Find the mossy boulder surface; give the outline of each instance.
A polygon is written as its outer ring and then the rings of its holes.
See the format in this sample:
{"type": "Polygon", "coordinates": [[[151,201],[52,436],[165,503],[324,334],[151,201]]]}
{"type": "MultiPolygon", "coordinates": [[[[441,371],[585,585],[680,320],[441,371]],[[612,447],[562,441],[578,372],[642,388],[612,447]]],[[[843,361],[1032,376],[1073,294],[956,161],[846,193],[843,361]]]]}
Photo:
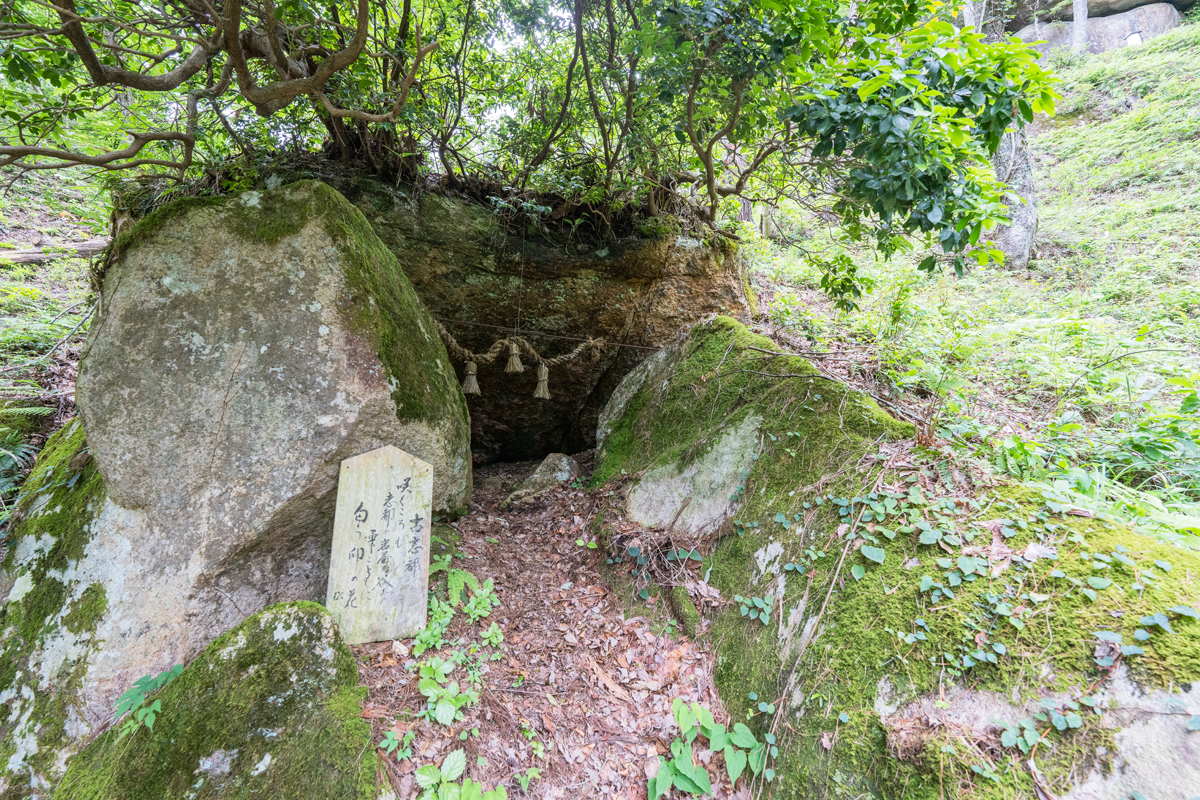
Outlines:
{"type": "Polygon", "coordinates": [[[103,734],[76,755],[54,793],[54,800],[193,800],[267,797],[312,800],[363,800],[376,796],[376,758],[370,740],[370,724],[359,716],[364,690],[359,688],[355,661],[327,611],[317,604],[301,602],[271,606],[217,639],[173,681],[145,701],[161,706],[152,729],[141,728],[120,739],[120,724],[103,734]]]}
{"type": "MultiPolygon", "coordinates": [[[[760,737],[772,731],[778,738],[773,797],[934,798],[1036,797],[1037,787],[1059,798],[1117,800],[1133,795],[1190,800],[1200,784],[1200,742],[1187,726],[1200,711],[1200,556],[1138,535],[1117,524],[1082,516],[1069,506],[1020,486],[977,490],[950,485],[910,440],[912,428],[888,416],[871,398],[822,377],[802,357],[775,354],[778,346],[729,319],[717,318],[630,374],[602,416],[595,481],[627,477],[625,516],[638,517],[649,489],[694,480],[690,490],[655,495],[661,531],[682,508],[709,502],[696,465],[724,462],[733,473],[724,476],[724,516],[690,528],[678,523],[671,536],[689,536],[709,553],[698,569],[728,602],[736,595],[765,598],[772,609],[768,624],[750,619],[732,602],[717,614],[708,632],[719,659],[715,680],[733,718],[746,719],[760,737]],[[748,425],[757,432],[747,460],[729,458],[729,443],[748,425]],[[1030,753],[1014,740],[1028,722],[1042,739],[1030,753]]],[[[609,547],[622,547],[616,527],[606,530],[609,547]]]]}
{"type": "Polygon", "coordinates": [[[300,183],[266,193],[177,201],[147,217],[117,240],[118,257],[103,276],[101,314],[91,325],[76,390],[81,417],[48,442],[17,504],[5,568],[0,671],[0,793],[42,796],[64,771],[67,760],[109,719],[118,698],[135,680],[192,660],[213,640],[267,605],[325,597],[340,462],[388,443],[435,465],[434,508],[451,515],[470,501],[471,469],[468,411],[433,322],[392,256],[354,207],[325,184],[300,183]]]}
{"type": "Polygon", "coordinates": [[[84,704],[81,697],[89,660],[104,643],[97,631],[108,605],[104,581],[77,569],[92,539],[92,526],[108,495],[95,463],[87,458],[83,426],[76,418],[48,440],[24,486],[10,522],[9,546],[0,569],[9,589],[0,608],[0,797],[47,797],[67,755],[74,751],[71,734],[78,734],[84,704]]]}

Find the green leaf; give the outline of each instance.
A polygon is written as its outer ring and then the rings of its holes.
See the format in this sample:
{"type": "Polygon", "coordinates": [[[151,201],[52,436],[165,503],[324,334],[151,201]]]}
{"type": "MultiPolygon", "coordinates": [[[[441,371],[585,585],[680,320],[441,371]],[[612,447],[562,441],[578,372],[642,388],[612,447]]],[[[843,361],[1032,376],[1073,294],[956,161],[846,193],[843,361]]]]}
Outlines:
{"type": "Polygon", "coordinates": [[[921,544],[931,545],[935,544],[942,539],[941,531],[925,531],[920,535],[919,540],[921,544]]]}
{"type": "Polygon", "coordinates": [[[448,726],[453,723],[457,709],[453,701],[449,699],[442,699],[437,702],[434,714],[435,718],[440,724],[448,726]]]}
{"type": "Polygon", "coordinates": [[[735,723],[733,731],[730,737],[735,746],[745,749],[750,749],[754,747],[758,744],[757,740],[753,734],[744,723],[735,723]]]}
{"type": "Polygon", "coordinates": [[[682,772],[679,768],[679,758],[674,761],[675,769],[673,772],[673,782],[675,787],[684,792],[692,794],[701,794],[702,791],[696,780],[691,776],[682,772]]]}
{"type": "Polygon", "coordinates": [[[1188,731],[1200,731],[1200,715],[1195,715],[1190,718],[1187,724],[1188,731]]]}
{"type": "Polygon", "coordinates": [[[730,736],[727,732],[724,725],[717,724],[711,727],[708,736],[710,748],[715,751],[725,749],[729,744],[730,740],[730,736]]]}
{"type": "Polygon", "coordinates": [[[735,784],[747,765],[747,756],[746,752],[727,745],[724,749],[725,762],[728,775],[732,784],[735,784]]]}
{"type": "Polygon", "coordinates": [[[886,553],[882,548],[864,545],[860,550],[863,556],[872,561],[880,564],[884,563],[886,553]]]}
{"type": "Polygon", "coordinates": [[[860,565],[853,565],[851,568],[851,574],[855,580],[861,580],[865,576],[866,572],[865,568],[860,565]]]}
{"type": "Polygon", "coordinates": [[[1178,605],[1169,608],[1168,610],[1176,614],[1189,617],[1195,619],[1200,619],[1200,614],[1193,608],[1189,606],[1178,605]]]}
{"type": "Polygon", "coordinates": [[[1105,589],[1112,585],[1113,581],[1111,579],[1099,577],[1087,577],[1087,582],[1093,589],[1101,590],[1105,589]]]}
{"type": "Polygon", "coordinates": [[[422,767],[417,770],[415,774],[415,779],[418,785],[423,789],[428,789],[437,786],[441,781],[441,773],[439,769],[436,765],[430,764],[422,767]]]}
{"type": "Polygon", "coordinates": [[[459,779],[465,770],[466,764],[466,758],[465,751],[461,750],[455,750],[448,754],[443,761],[440,771],[443,781],[454,781],[459,779]]]}

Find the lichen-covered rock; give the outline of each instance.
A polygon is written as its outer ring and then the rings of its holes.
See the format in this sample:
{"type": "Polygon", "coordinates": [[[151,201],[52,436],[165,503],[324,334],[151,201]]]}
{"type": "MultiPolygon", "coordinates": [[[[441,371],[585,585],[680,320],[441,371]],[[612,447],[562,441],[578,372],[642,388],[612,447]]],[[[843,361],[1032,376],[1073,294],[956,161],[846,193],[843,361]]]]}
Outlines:
{"type": "Polygon", "coordinates": [[[526,501],[530,501],[562,484],[582,476],[582,469],[576,460],[568,455],[560,453],[551,453],[545,457],[534,472],[520,483],[502,503],[502,507],[526,501]]]}
{"type": "MultiPolygon", "coordinates": [[[[733,718],[746,720],[761,738],[773,730],[779,746],[772,796],[900,799],[1036,797],[1113,800],[1135,796],[1190,800],[1200,784],[1200,740],[1188,724],[1200,711],[1200,556],[1147,538],[1117,524],[1079,515],[1062,498],[1015,486],[975,492],[921,457],[906,439],[913,430],[885,414],[870,398],[821,377],[799,356],[764,356],[776,346],[727,318],[695,328],[686,342],[630,375],[607,412],[593,480],[604,481],[627,472],[629,499],[666,468],[679,477],[721,447],[724,438],[753,422],[758,444],[746,471],[730,460],[725,480],[738,479],[725,519],[708,538],[717,542],[698,569],[726,600],[738,595],[769,600],[769,625],[741,615],[736,604],[723,606],[709,630],[719,660],[714,679],[733,718]]],[[[611,548],[628,526],[599,523],[611,548]]],[[[662,511],[660,519],[684,507],[681,492],[662,511]]],[[[691,602],[677,590],[673,603],[691,602]]]]}
{"type": "Polygon", "coordinates": [[[161,705],[152,729],[141,728],[119,740],[119,725],[100,736],[74,757],[52,796],[57,800],[189,800],[266,797],[302,800],[367,800],[376,796],[376,759],[370,740],[370,725],[359,716],[365,690],[359,688],[356,664],[327,611],[317,604],[304,602],[271,606],[213,641],[178,677],[145,701],[161,705]]]}
{"type": "MultiPolygon", "coordinates": [[[[1058,21],[1071,22],[1074,13],[1073,4],[1068,2],[1044,2],[1044,0],[1018,0],[1001,12],[1008,20],[1007,30],[1016,31],[1036,21],[1058,21]]],[[[1157,0],[1089,0],[1088,8],[1089,26],[1094,19],[1112,16],[1154,3],[1157,0]]],[[[1180,11],[1186,11],[1195,4],[1195,0],[1169,0],[1169,4],[1180,11]]]]}
{"type": "Polygon", "coordinates": [[[216,637],[269,604],[325,597],[339,461],[390,443],[435,465],[434,506],[450,513],[470,500],[471,470],[467,408],[435,327],[394,260],[355,208],[325,185],[310,183],[232,198],[184,200],[160,209],[118,240],[120,255],[103,277],[102,313],[91,326],[76,391],[81,418],[51,440],[17,504],[4,571],[14,583],[3,611],[4,642],[0,649],[0,777],[10,791],[42,792],[64,769],[64,760],[104,722],[132,680],[189,661],[216,637]]]}
{"type": "MultiPolygon", "coordinates": [[[[1180,25],[1182,19],[1178,10],[1172,4],[1159,2],[1139,6],[1127,11],[1093,19],[1089,18],[1087,25],[1088,51],[1095,54],[1127,46],[1136,45],[1166,33],[1180,25]]],[[[1043,55],[1069,50],[1072,46],[1073,22],[1034,23],[1020,29],[1014,35],[1025,42],[1042,42],[1031,46],[1043,55]]]]}

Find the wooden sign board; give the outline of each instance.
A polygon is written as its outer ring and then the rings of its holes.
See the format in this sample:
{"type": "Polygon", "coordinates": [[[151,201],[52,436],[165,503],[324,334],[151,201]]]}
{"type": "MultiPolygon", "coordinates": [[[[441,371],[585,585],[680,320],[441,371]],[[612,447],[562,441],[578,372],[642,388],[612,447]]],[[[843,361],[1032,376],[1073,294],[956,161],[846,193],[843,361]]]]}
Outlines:
{"type": "Polygon", "coordinates": [[[395,447],[387,446],[343,461],[340,469],[326,606],[337,622],[345,641],[351,645],[412,637],[426,627],[433,472],[431,465],[395,447]]]}

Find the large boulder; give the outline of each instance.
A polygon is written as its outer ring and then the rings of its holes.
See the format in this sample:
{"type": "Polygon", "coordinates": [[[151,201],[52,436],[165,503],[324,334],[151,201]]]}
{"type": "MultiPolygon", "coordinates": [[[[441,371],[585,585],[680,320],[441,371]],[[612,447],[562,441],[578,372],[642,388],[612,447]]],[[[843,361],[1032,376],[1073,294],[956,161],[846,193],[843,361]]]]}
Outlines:
{"type": "Polygon", "coordinates": [[[54,436],[39,458],[15,509],[3,570],[13,582],[0,615],[0,780],[13,792],[42,793],[64,769],[65,759],[103,723],[132,679],[189,661],[216,637],[269,604],[325,597],[340,460],[390,443],[435,465],[434,507],[449,515],[467,504],[472,486],[466,405],[433,323],[395,262],[356,209],[326,185],[311,183],[230,198],[187,200],[161,208],[118,241],[119,256],[103,276],[101,312],[90,329],[76,391],[81,417],[54,436]]]}
{"type": "MultiPolygon", "coordinates": [[[[716,648],[715,680],[727,710],[761,739],[777,736],[778,755],[768,764],[776,773],[773,797],[1056,797],[1070,800],[1191,800],[1200,786],[1200,556],[1089,515],[1052,487],[979,488],[939,454],[924,455],[911,444],[912,428],[891,418],[871,398],[823,377],[802,357],[764,355],[779,348],[727,318],[696,327],[686,341],[659,354],[625,380],[603,415],[593,480],[613,481],[626,498],[597,522],[612,562],[631,565],[633,582],[657,575],[665,587],[684,587],[711,608],[712,589],[723,598],[757,598],[771,611],[766,625],[738,609],[748,603],[718,603],[708,635],[716,648]],[[704,562],[682,567],[677,557],[680,547],[704,553],[704,562]],[[688,522],[688,511],[698,503],[707,510],[688,522]]],[[[681,621],[697,612],[683,589],[667,594],[681,621]]]]}
{"type": "Polygon", "coordinates": [[[54,800],[206,800],[210,798],[261,797],[301,800],[370,800],[376,797],[376,762],[369,723],[360,716],[365,689],[359,688],[356,663],[327,611],[313,602],[276,605],[248,619],[210,644],[201,656],[139,707],[159,704],[152,728],[141,727],[121,738],[122,720],[75,756],[53,795],[54,800]]]}
{"type": "MultiPolygon", "coordinates": [[[[382,242],[395,256],[423,302],[461,346],[474,353],[484,353],[519,326],[523,336],[547,360],[568,354],[590,337],[618,345],[549,368],[549,400],[534,399],[538,373],[526,353],[523,373],[506,373],[507,351],[497,361],[478,365],[479,395],[468,395],[475,462],[536,460],[552,452],[580,452],[593,446],[597,415],[620,380],[650,352],[674,338],[680,330],[714,313],[747,318],[756,307],[743,259],[733,242],[717,234],[686,230],[676,218],[666,215],[638,220],[622,237],[598,240],[577,234],[568,211],[572,203],[559,208],[548,225],[530,223],[503,203],[494,206],[419,186],[389,184],[348,171],[316,173],[283,165],[262,173],[261,188],[316,174],[360,209],[382,242]]],[[[144,190],[131,187],[115,197],[119,225],[140,214],[148,199],[144,190]]],[[[465,381],[465,360],[454,359],[456,374],[465,381]]]]}
{"type": "MultiPolygon", "coordinates": [[[[527,236],[504,226],[490,208],[455,198],[364,181],[341,188],[363,212],[383,242],[394,253],[423,301],[463,347],[481,354],[507,332],[489,326],[515,326],[567,338],[525,337],[548,359],[568,353],[589,337],[652,349],[671,341],[683,328],[715,313],[744,317],[750,313],[753,298],[748,294],[745,262],[731,243],[715,235],[706,241],[680,232],[678,224],[667,217],[643,221],[635,236],[581,248],[577,243],[552,243],[534,230],[527,236]]],[[[650,350],[610,346],[598,360],[580,358],[549,369],[549,401],[533,399],[537,374],[526,356],[524,374],[505,373],[505,359],[478,367],[480,396],[469,396],[474,451],[480,460],[533,460],[554,452],[577,452],[593,447],[597,416],[616,385],[650,350]]],[[[462,376],[464,363],[454,364],[462,376]]]]}
{"type": "MultiPolygon", "coordinates": [[[[1182,18],[1176,7],[1167,3],[1154,3],[1110,16],[1087,20],[1088,51],[1094,54],[1141,43],[1178,27],[1182,18]]],[[[1060,51],[1069,51],[1072,45],[1073,22],[1034,23],[1020,29],[1015,36],[1025,42],[1041,42],[1032,46],[1043,55],[1060,51]]]]}
{"type": "MultiPolygon", "coordinates": [[[[1016,31],[1035,22],[1045,23],[1055,21],[1069,22],[1073,20],[1073,3],[1069,0],[1017,0],[1010,8],[1003,12],[1008,20],[1007,30],[1016,31]]],[[[1089,27],[1093,19],[1111,16],[1153,3],[1156,0],[1089,0],[1088,5],[1089,27]]],[[[1181,12],[1195,5],[1195,0],[1169,0],[1171,5],[1181,12]]]]}

